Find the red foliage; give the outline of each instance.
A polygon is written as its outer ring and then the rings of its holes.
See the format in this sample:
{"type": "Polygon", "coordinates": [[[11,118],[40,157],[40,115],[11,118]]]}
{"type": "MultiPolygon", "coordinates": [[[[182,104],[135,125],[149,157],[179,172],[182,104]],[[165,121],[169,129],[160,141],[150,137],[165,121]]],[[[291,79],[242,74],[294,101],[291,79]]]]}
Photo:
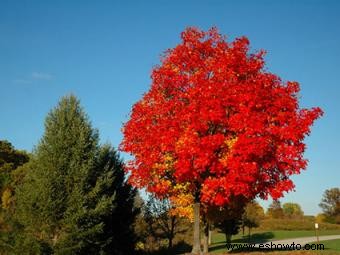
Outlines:
{"type": "Polygon", "coordinates": [[[130,175],[130,182],[138,187],[146,187],[149,191],[162,196],[172,193],[176,184],[190,184],[187,192],[199,195],[201,202],[220,206],[227,205],[231,197],[242,195],[251,200],[256,196],[278,198],[295,187],[289,177],[294,174],[299,174],[301,169],[306,169],[307,160],[302,157],[306,146],[303,142],[304,136],[309,135],[312,122],[323,114],[321,108],[300,109],[298,102],[299,83],[295,82],[284,82],[276,75],[267,72],[264,68],[264,51],[249,54],[249,40],[243,37],[229,43],[218,32],[215,28],[205,32],[195,28],[188,28],[181,34],[182,42],[174,48],[167,51],[162,58],[162,64],[153,69],[151,89],[133,107],[130,119],[123,128],[124,137],[120,149],[133,155],[134,159],[130,161],[126,168],[130,175]]]}

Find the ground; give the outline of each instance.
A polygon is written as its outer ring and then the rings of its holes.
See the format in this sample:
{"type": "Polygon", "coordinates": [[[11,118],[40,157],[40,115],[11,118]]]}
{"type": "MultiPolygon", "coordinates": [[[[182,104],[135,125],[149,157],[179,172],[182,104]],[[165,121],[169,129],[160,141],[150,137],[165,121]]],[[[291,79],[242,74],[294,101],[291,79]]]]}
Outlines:
{"type": "MultiPolygon", "coordinates": [[[[251,235],[250,242],[255,242],[264,243],[273,240],[280,240],[296,238],[307,237],[311,237],[315,236],[315,231],[268,231],[262,232],[255,233],[251,235]]],[[[320,241],[325,247],[325,251],[294,251],[260,252],[251,252],[251,255],[255,255],[264,254],[268,255],[271,254],[292,254],[296,255],[301,254],[301,255],[314,254],[323,254],[327,255],[336,254],[340,254],[340,240],[331,240],[327,241],[320,241]]],[[[210,253],[214,254],[216,253],[221,254],[226,253],[226,247],[225,238],[223,234],[219,233],[215,233],[213,236],[212,244],[210,247],[210,253]]],[[[319,233],[320,236],[331,235],[340,235],[340,230],[324,230],[319,233]]],[[[247,243],[249,238],[244,238],[240,235],[238,235],[233,238],[233,243],[247,243]]],[[[235,251],[232,253],[243,254],[250,254],[248,253],[243,253],[235,251]]]]}

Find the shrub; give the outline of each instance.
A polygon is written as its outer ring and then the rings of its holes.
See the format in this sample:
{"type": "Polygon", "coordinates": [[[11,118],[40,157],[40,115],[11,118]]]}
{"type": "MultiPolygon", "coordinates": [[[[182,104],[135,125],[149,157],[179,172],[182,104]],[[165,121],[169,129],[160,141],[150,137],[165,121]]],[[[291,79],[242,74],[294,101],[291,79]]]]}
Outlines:
{"type": "MultiPolygon", "coordinates": [[[[266,219],[261,222],[261,224],[257,230],[314,230],[314,226],[315,220],[314,220],[310,218],[303,218],[302,220],[290,219],[266,219]]],[[[323,223],[319,223],[319,228],[322,230],[327,230],[340,229],[340,225],[338,224],[323,223]]]]}

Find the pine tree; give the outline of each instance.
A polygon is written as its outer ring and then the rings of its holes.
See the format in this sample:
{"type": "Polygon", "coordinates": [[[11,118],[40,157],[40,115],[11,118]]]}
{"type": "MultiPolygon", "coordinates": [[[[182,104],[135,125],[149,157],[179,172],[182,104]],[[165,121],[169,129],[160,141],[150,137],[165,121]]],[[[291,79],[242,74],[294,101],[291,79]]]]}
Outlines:
{"type": "Polygon", "coordinates": [[[107,242],[103,248],[104,254],[113,254],[118,255],[133,254],[137,238],[135,234],[133,226],[137,215],[140,211],[138,207],[134,206],[136,198],[136,191],[126,180],[122,161],[119,157],[118,153],[109,145],[105,145],[100,148],[98,169],[103,169],[114,176],[112,186],[102,190],[106,194],[114,196],[113,203],[113,208],[110,214],[108,214],[102,219],[105,223],[104,231],[104,235],[108,237],[107,242]]]}
{"type": "MultiPolygon", "coordinates": [[[[22,185],[17,188],[17,199],[18,203],[17,218],[24,227],[23,239],[19,239],[17,247],[28,243],[30,247],[36,247],[33,254],[109,254],[108,248],[115,237],[108,231],[112,226],[109,219],[114,220],[113,216],[118,207],[117,197],[122,196],[129,201],[135,194],[127,192],[123,194],[118,179],[122,177],[124,182],[124,172],[119,173],[115,170],[117,166],[122,169],[122,164],[109,146],[99,147],[98,132],[93,129],[89,120],[76,97],[72,96],[63,97],[57,106],[48,114],[45,124],[45,132],[34,152],[29,170],[22,185]]],[[[130,222],[121,221],[129,227],[130,222]]]]}

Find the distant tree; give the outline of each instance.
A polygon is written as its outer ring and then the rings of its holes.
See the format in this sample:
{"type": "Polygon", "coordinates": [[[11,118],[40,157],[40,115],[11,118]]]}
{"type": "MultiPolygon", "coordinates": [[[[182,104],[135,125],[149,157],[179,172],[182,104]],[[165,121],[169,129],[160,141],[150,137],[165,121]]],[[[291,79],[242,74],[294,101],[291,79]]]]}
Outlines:
{"type": "Polygon", "coordinates": [[[277,219],[283,218],[284,215],[283,210],[281,206],[281,204],[279,200],[273,200],[272,204],[269,207],[267,211],[267,214],[270,218],[277,219]]]}
{"type": "Polygon", "coordinates": [[[142,250],[146,251],[147,250],[151,250],[148,246],[149,243],[148,238],[151,236],[149,230],[149,226],[145,219],[145,213],[146,207],[144,199],[142,198],[138,192],[137,193],[135,199],[135,207],[139,209],[139,213],[136,217],[134,225],[134,231],[136,235],[137,239],[136,242],[137,240],[136,246],[137,250],[142,250]]]}
{"type": "Polygon", "coordinates": [[[295,219],[302,218],[304,216],[304,212],[302,210],[300,205],[296,203],[284,203],[282,207],[283,211],[285,217],[292,219],[294,218],[295,219]]]}
{"type": "Polygon", "coordinates": [[[116,254],[129,254],[134,244],[131,225],[134,212],[132,207],[135,191],[125,183],[122,163],[117,155],[111,147],[107,145],[100,147],[98,143],[98,132],[93,129],[87,116],[82,108],[78,99],[73,96],[65,96],[59,103],[48,115],[45,122],[45,132],[34,152],[29,165],[30,169],[24,179],[23,184],[17,187],[17,219],[24,227],[24,236],[17,241],[17,246],[37,247],[30,254],[92,254],[112,254],[114,246],[116,254]]]}
{"type": "Polygon", "coordinates": [[[13,202],[14,193],[13,182],[13,177],[12,175],[14,170],[25,163],[28,162],[29,158],[28,154],[24,151],[16,150],[8,141],[4,141],[0,140],[0,187],[1,207],[4,209],[8,209],[13,202]]]}
{"type": "Polygon", "coordinates": [[[252,201],[246,205],[245,210],[243,214],[242,221],[242,225],[248,228],[248,235],[250,239],[251,229],[259,226],[260,222],[264,217],[264,211],[262,207],[255,201],[252,201]]]}
{"type": "Polygon", "coordinates": [[[176,234],[181,231],[179,225],[179,218],[176,214],[172,213],[172,205],[168,199],[162,199],[160,200],[155,197],[150,195],[147,201],[146,206],[145,215],[145,219],[149,227],[149,232],[157,239],[166,239],[168,244],[168,248],[171,249],[173,245],[173,240],[176,234]]]}
{"type": "Polygon", "coordinates": [[[243,196],[233,197],[233,203],[230,203],[229,206],[219,207],[215,207],[211,206],[207,208],[207,216],[210,222],[215,226],[222,230],[225,235],[227,243],[231,243],[232,235],[236,235],[238,232],[242,222],[242,216],[245,210],[246,201],[243,196]]]}
{"type": "Polygon", "coordinates": [[[15,237],[18,233],[17,234],[16,224],[14,219],[13,214],[15,210],[15,183],[19,181],[20,176],[14,173],[29,160],[29,155],[24,151],[18,150],[13,147],[12,144],[7,141],[0,140],[0,254],[10,254],[12,250],[11,249],[13,246],[15,237]]]}
{"type": "Polygon", "coordinates": [[[323,197],[320,204],[319,205],[322,209],[325,215],[326,215],[327,221],[340,224],[340,188],[333,188],[326,190],[323,195],[323,197]]]}
{"type": "Polygon", "coordinates": [[[237,218],[231,219],[226,219],[215,225],[222,230],[225,235],[226,241],[227,243],[231,243],[232,237],[232,236],[237,234],[238,233],[242,223],[241,217],[237,218]]]}
{"type": "Polygon", "coordinates": [[[320,213],[316,215],[315,219],[316,223],[322,223],[326,221],[326,217],[325,214],[321,213],[320,213]]]}

